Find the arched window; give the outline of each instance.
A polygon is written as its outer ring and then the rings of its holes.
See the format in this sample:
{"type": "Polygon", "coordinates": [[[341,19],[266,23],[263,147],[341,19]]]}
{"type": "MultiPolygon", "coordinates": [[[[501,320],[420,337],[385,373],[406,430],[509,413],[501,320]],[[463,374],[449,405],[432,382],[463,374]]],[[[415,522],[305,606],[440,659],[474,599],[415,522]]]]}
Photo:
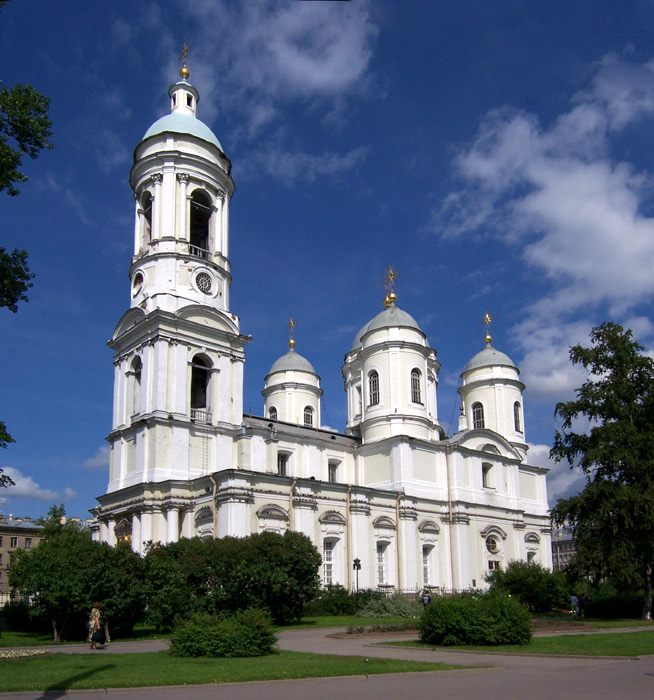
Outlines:
{"type": "Polygon", "coordinates": [[[269,410],[269,419],[273,420],[277,420],[278,418],[278,413],[276,407],[271,407],[269,410]]]}
{"type": "Polygon", "coordinates": [[[209,359],[201,355],[197,355],[193,359],[191,367],[191,390],[190,394],[191,406],[191,417],[196,420],[210,422],[211,418],[209,411],[209,385],[211,373],[211,365],[209,359]]]}
{"type": "Polygon", "coordinates": [[[373,370],[369,374],[368,378],[369,386],[369,405],[375,405],[379,404],[380,399],[379,394],[379,376],[377,372],[373,370]]]}
{"type": "Polygon", "coordinates": [[[481,429],[485,428],[484,413],[484,409],[481,403],[478,402],[472,405],[473,429],[481,429]]]}
{"type": "Polygon", "coordinates": [[[141,357],[137,357],[133,360],[131,368],[133,373],[132,398],[132,415],[141,413],[141,387],[142,365],[141,357]]]}
{"type": "Polygon", "coordinates": [[[411,372],[411,402],[421,404],[421,372],[417,369],[413,369],[411,372]]]}
{"type": "Polygon", "coordinates": [[[522,432],[521,424],[520,403],[515,401],[514,406],[514,426],[516,432],[522,432]]]}
{"type": "Polygon", "coordinates": [[[313,427],[313,410],[311,406],[306,406],[304,409],[304,427],[313,427]]]}
{"type": "Polygon", "coordinates": [[[190,244],[190,254],[205,259],[209,257],[209,226],[212,210],[210,197],[203,190],[195,190],[191,196],[189,240],[190,244]]]}

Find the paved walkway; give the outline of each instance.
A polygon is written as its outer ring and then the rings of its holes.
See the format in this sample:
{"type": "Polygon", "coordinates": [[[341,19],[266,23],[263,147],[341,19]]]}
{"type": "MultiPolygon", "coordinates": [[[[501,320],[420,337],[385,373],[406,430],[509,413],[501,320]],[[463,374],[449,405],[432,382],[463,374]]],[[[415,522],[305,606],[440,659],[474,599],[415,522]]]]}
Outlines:
{"type": "MultiPolygon", "coordinates": [[[[397,658],[486,667],[466,670],[373,676],[155,688],[98,690],[92,691],[0,693],[0,700],[53,700],[62,696],[74,700],[94,700],[108,695],[117,700],[149,700],[155,695],[177,700],[253,700],[261,697],[267,700],[341,700],[348,698],[359,700],[379,700],[396,697],[405,700],[478,700],[550,700],[554,697],[570,700],[641,700],[654,697],[654,655],[631,659],[624,658],[515,655],[378,646],[379,637],[334,637],[341,629],[286,630],[280,634],[279,647],[286,650],[370,657],[397,658]]],[[[105,650],[92,651],[85,646],[75,645],[57,647],[57,652],[98,654],[154,651],[166,648],[166,641],[152,641],[111,643],[105,650]]]]}

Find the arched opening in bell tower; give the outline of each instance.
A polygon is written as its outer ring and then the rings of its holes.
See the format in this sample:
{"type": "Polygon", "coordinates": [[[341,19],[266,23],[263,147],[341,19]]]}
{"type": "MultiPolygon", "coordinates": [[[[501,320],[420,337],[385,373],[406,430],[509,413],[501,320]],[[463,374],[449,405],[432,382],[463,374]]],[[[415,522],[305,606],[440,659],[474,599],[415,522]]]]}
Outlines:
{"type": "Polygon", "coordinates": [[[189,240],[190,246],[190,254],[205,259],[209,258],[209,228],[212,211],[211,199],[206,193],[201,190],[195,190],[191,196],[189,240]]]}
{"type": "Polygon", "coordinates": [[[210,422],[211,418],[209,402],[209,391],[211,372],[211,364],[207,357],[198,355],[193,358],[191,366],[191,378],[190,397],[191,419],[198,420],[204,422],[210,422]]]}
{"type": "Polygon", "coordinates": [[[152,237],[152,204],[153,202],[151,193],[147,190],[142,196],[140,201],[141,227],[141,244],[139,252],[141,253],[145,252],[149,249],[152,237]]]}

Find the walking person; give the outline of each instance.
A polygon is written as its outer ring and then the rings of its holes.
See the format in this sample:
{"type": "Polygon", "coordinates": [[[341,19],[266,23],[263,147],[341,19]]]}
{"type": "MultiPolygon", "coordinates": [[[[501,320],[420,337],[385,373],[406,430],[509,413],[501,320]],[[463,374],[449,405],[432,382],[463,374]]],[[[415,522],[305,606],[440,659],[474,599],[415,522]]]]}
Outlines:
{"type": "Polygon", "coordinates": [[[94,603],[94,604],[89,617],[89,632],[87,641],[90,641],[90,649],[94,650],[97,649],[96,644],[104,645],[106,639],[102,611],[102,603],[98,601],[94,603]]]}

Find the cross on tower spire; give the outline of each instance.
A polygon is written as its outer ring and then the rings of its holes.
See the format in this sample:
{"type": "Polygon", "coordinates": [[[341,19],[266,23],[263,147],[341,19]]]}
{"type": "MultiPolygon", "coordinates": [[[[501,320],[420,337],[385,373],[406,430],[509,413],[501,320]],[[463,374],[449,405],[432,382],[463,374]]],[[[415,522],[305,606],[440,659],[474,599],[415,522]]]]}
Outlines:
{"type": "Polygon", "coordinates": [[[381,282],[387,292],[384,301],[385,308],[391,307],[390,306],[395,303],[397,297],[394,291],[394,280],[399,274],[390,264],[386,271],[386,273],[381,282]]]}

